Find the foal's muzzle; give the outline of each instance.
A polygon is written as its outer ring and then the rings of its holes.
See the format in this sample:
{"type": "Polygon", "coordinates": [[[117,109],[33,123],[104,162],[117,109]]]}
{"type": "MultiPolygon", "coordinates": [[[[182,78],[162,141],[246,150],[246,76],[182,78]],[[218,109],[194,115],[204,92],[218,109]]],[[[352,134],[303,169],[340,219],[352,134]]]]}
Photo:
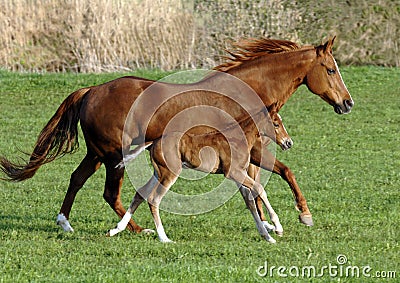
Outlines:
{"type": "Polygon", "coordinates": [[[281,144],[281,146],[282,150],[286,150],[290,149],[293,145],[293,143],[292,139],[288,138],[290,139],[285,139],[281,144]]]}

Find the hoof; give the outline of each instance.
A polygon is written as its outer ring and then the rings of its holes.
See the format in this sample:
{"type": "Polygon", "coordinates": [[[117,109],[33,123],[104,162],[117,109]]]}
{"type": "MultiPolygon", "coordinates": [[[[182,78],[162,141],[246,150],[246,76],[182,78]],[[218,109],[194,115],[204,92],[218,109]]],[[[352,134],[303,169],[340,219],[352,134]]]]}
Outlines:
{"type": "Polygon", "coordinates": [[[145,235],[154,234],[156,233],[154,230],[150,229],[143,229],[140,233],[145,235]]]}
{"type": "Polygon", "coordinates": [[[56,224],[57,222],[57,225],[61,226],[65,232],[74,232],[73,228],[72,227],[66,217],[61,213],[62,214],[58,214],[56,224]]]}
{"type": "Polygon", "coordinates": [[[308,214],[300,214],[299,217],[300,222],[306,225],[307,226],[313,226],[314,224],[313,225],[312,215],[308,214]]]}
{"type": "Polygon", "coordinates": [[[268,234],[259,234],[268,242],[274,244],[276,243],[276,241],[271,235],[267,233],[268,234]]]}
{"type": "Polygon", "coordinates": [[[275,230],[275,226],[271,224],[270,225],[267,221],[263,221],[263,225],[266,229],[268,232],[268,233],[276,231],[275,230]]]}
{"type": "Polygon", "coordinates": [[[275,232],[279,237],[283,237],[283,230],[281,231],[275,230],[275,232]]]}
{"type": "Polygon", "coordinates": [[[117,228],[113,228],[115,229],[110,229],[106,234],[107,237],[111,237],[119,233],[120,232],[122,231],[117,228]]]}
{"type": "Polygon", "coordinates": [[[163,243],[169,244],[170,243],[174,244],[175,242],[171,240],[168,238],[166,239],[160,239],[160,242],[163,243]]]}

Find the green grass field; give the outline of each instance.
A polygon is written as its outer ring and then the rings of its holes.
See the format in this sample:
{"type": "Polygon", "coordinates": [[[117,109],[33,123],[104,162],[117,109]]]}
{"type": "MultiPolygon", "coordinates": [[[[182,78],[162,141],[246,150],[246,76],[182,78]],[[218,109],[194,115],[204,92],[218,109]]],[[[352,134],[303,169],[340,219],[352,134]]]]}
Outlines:
{"type": "MultiPolygon", "coordinates": [[[[275,245],[269,244],[259,236],[251,216],[239,193],[219,208],[209,213],[193,216],[183,216],[161,212],[166,232],[176,244],[161,244],[155,235],[137,235],[126,231],[112,238],[105,237],[106,231],[115,226],[119,219],[102,198],[105,172],[103,167],[88,181],[77,196],[70,217],[75,233],[65,234],[55,223],[71,174],[85,154],[84,140],[80,135],[80,151],[42,167],[33,178],[21,183],[0,182],[0,282],[298,282],[374,282],[378,276],[388,277],[385,282],[398,282],[400,275],[399,246],[400,224],[400,145],[400,69],[372,67],[342,67],[342,74],[356,104],[350,115],[337,115],[329,105],[303,87],[298,90],[281,111],[285,124],[295,143],[290,151],[278,153],[278,157],[292,169],[307,199],[314,218],[315,227],[306,227],[298,222],[290,189],[278,176],[273,176],[267,187],[270,201],[279,215],[285,232],[275,245]],[[317,274],[311,278],[302,275],[302,271],[314,267],[317,274]],[[341,265],[337,262],[343,259],[346,255],[347,261],[341,265]],[[365,277],[361,274],[363,270],[371,277],[365,277]],[[263,277],[256,273],[264,273],[269,272],[263,277]],[[355,275],[358,269],[360,278],[355,275]]],[[[0,71],[0,154],[18,161],[20,150],[30,152],[38,134],[66,96],[77,88],[102,83],[123,74],[19,74],[0,71]]],[[[155,228],[147,205],[141,205],[134,219],[144,227],[155,228]]],[[[128,205],[134,193],[127,179],[123,189],[123,204],[128,205]]],[[[160,78],[166,73],[143,71],[134,74],[151,78],[160,78]]],[[[191,191],[202,183],[192,182],[180,182],[191,191]]]]}

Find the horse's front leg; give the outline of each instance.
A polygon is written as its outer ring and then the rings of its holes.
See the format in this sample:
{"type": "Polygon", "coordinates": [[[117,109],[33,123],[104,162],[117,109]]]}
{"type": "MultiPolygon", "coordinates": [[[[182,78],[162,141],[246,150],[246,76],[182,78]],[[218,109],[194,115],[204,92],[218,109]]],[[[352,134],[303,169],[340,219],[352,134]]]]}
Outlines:
{"type": "Polygon", "coordinates": [[[308,207],[307,202],[301,191],[299,186],[295,178],[295,176],[292,172],[289,167],[288,167],[277,159],[275,161],[273,172],[280,175],[282,179],[284,179],[289,185],[292,191],[295,201],[295,206],[301,213],[299,217],[300,222],[308,226],[313,226],[313,222],[312,215],[308,207]]]}

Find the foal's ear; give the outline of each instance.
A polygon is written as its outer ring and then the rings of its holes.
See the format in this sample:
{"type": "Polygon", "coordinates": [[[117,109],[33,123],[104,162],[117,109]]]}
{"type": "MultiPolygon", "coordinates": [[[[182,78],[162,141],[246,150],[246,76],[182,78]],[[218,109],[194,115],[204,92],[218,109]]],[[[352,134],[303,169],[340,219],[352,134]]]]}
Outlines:
{"type": "Polygon", "coordinates": [[[278,107],[278,103],[276,102],[272,103],[271,105],[267,106],[268,113],[272,113],[277,112],[278,107]]]}
{"type": "Polygon", "coordinates": [[[328,51],[331,55],[332,53],[332,48],[334,41],[336,37],[335,35],[334,37],[329,39],[326,43],[317,47],[317,55],[320,56],[327,53],[328,51]]]}

